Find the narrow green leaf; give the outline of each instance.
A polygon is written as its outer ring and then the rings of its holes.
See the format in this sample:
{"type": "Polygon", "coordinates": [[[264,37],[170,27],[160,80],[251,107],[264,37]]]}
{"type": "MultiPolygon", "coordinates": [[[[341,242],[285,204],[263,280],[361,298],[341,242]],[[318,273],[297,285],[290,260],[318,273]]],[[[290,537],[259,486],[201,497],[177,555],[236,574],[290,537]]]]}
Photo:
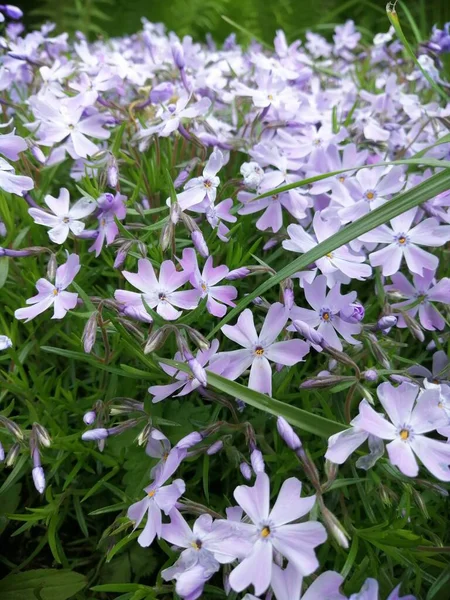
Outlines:
{"type": "Polygon", "coordinates": [[[42,600],[66,600],[72,597],[85,587],[86,583],[86,578],[81,574],[67,570],[45,569],[38,569],[10,575],[0,581],[1,596],[2,600],[37,600],[36,590],[39,593],[42,600]]]}

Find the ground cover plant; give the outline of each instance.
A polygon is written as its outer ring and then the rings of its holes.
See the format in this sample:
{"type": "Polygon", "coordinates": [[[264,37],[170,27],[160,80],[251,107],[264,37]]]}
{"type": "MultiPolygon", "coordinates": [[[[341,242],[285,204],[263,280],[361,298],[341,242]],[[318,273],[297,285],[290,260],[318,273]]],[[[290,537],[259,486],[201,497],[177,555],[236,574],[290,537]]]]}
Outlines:
{"type": "Polygon", "coordinates": [[[53,32],[51,24],[29,33],[22,28],[20,8],[0,5],[3,22],[1,65],[0,206],[2,245],[0,249],[1,341],[0,469],[1,597],[9,600],[87,598],[132,600],[182,598],[307,600],[448,599],[450,583],[448,505],[450,474],[450,393],[449,379],[450,103],[442,63],[450,48],[450,28],[434,28],[427,43],[413,47],[406,40],[394,6],[389,6],[386,28],[367,45],[351,20],[337,27],[329,39],[312,32],[290,45],[278,30],[272,49],[255,42],[242,48],[233,35],[220,47],[177,36],[146,20],[136,35],[94,42],[53,32]]]}

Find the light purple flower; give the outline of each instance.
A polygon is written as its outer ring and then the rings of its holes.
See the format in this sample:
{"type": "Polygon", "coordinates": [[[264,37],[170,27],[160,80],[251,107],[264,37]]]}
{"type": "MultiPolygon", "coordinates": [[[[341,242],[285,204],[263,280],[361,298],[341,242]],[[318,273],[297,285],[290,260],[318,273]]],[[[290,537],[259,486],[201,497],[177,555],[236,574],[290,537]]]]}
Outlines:
{"type": "Polygon", "coordinates": [[[450,371],[450,362],[446,352],[441,350],[434,353],[432,360],[432,371],[431,371],[422,365],[415,365],[407,369],[409,374],[415,377],[425,378],[429,383],[434,384],[449,383],[450,371]]]}
{"type": "Polygon", "coordinates": [[[67,287],[71,284],[80,269],[79,257],[75,253],[68,256],[66,263],[58,267],[54,284],[47,280],[42,278],[37,281],[36,286],[38,294],[25,302],[34,306],[17,309],[15,312],[15,317],[20,320],[24,319],[28,322],[52,306],[54,307],[53,319],[61,319],[65,316],[67,312],[76,307],[78,295],[79,294],[65,291],[67,287]]]}
{"type": "Polygon", "coordinates": [[[207,259],[201,274],[200,272],[195,251],[191,248],[187,248],[183,250],[182,259],[179,261],[185,271],[191,274],[189,280],[192,286],[197,289],[202,299],[207,297],[206,307],[209,313],[217,317],[223,317],[226,313],[226,305],[232,307],[236,306],[233,301],[237,296],[237,291],[235,287],[228,285],[216,285],[221,281],[226,278],[229,272],[229,268],[225,265],[213,268],[213,260],[211,256],[207,259]]]}
{"type": "Polygon", "coordinates": [[[340,284],[336,284],[327,294],[327,285],[325,276],[321,275],[314,280],[311,284],[305,282],[304,286],[305,296],[312,309],[307,309],[296,306],[291,310],[290,318],[293,320],[299,320],[314,328],[321,334],[326,343],[338,350],[342,350],[342,344],[336,332],[338,332],[349,344],[359,344],[352,336],[361,332],[361,323],[349,323],[345,321],[339,316],[339,312],[347,307],[356,300],[356,292],[352,292],[341,296],[340,289],[340,284]]]}
{"type": "Polygon", "coordinates": [[[4,335],[0,335],[0,351],[5,350],[13,346],[13,344],[11,340],[8,336],[4,335]]]}
{"type": "Polygon", "coordinates": [[[213,205],[215,201],[217,192],[217,188],[220,183],[220,179],[217,175],[224,163],[224,158],[222,153],[219,149],[215,149],[210,156],[201,176],[189,180],[184,187],[184,191],[177,195],[178,202],[182,210],[187,210],[205,201],[207,206],[213,205]]]}
{"type": "Polygon", "coordinates": [[[418,208],[413,208],[398,216],[390,221],[391,227],[384,225],[363,235],[359,239],[364,242],[374,243],[383,243],[385,247],[368,255],[372,266],[380,266],[384,276],[394,275],[400,268],[403,256],[410,271],[421,276],[424,270],[435,271],[439,263],[438,257],[427,252],[418,246],[426,245],[436,247],[444,245],[450,238],[450,225],[440,225],[438,220],[434,218],[429,218],[422,221],[416,226],[412,227],[418,208]]]}
{"type": "Polygon", "coordinates": [[[235,379],[251,366],[249,382],[249,388],[271,395],[272,389],[272,373],[269,360],[282,365],[291,366],[301,361],[309,350],[308,344],[302,340],[275,341],[285,326],[290,312],[280,303],[275,303],[270,307],[259,335],[257,334],[254,324],[253,315],[250,309],[245,309],[239,317],[236,326],[224,325],[222,331],[226,337],[240,345],[244,349],[220,353],[217,358],[229,360],[229,364],[222,374],[226,378],[235,379]]]}
{"type": "MultiPolygon", "coordinates": [[[[348,600],[379,600],[379,584],[375,579],[367,578],[360,591],[356,594],[352,594],[348,600]]],[[[399,597],[400,589],[400,584],[392,591],[387,600],[416,600],[415,596],[410,595],[399,597]]]]}
{"type": "Polygon", "coordinates": [[[415,455],[419,458],[424,465],[434,476],[443,481],[450,481],[450,445],[438,440],[427,437],[423,434],[434,431],[441,425],[446,425],[448,419],[444,411],[439,407],[440,399],[439,391],[435,389],[426,390],[419,394],[420,388],[416,385],[405,382],[396,388],[391,383],[382,383],[377,390],[378,398],[386,411],[391,422],[378,413],[364,400],[360,403],[358,427],[367,432],[386,440],[390,440],[386,447],[391,463],[398,467],[403,474],[412,477],[416,477],[420,471],[415,455]]]}
{"type": "Polygon", "coordinates": [[[163,261],[161,265],[158,280],[151,262],[147,259],[138,259],[138,273],[133,273],[126,271],[122,272],[126,280],[138,289],[141,293],[120,290],[116,290],[115,295],[116,300],[124,304],[126,310],[131,308],[130,315],[137,314],[142,320],[151,322],[152,318],[148,314],[142,301],[142,295],[148,306],[156,311],[162,317],[167,320],[175,320],[180,317],[182,313],[173,307],[193,310],[198,305],[199,295],[198,290],[175,291],[189,281],[190,273],[185,271],[177,271],[173,262],[169,260],[163,261]]]}
{"type": "MultiPolygon", "coordinates": [[[[443,330],[445,326],[445,320],[432,303],[435,302],[446,304],[450,303],[450,278],[444,278],[437,282],[434,277],[435,273],[433,270],[424,269],[422,275],[414,274],[412,285],[409,281],[402,273],[395,273],[391,278],[393,283],[385,286],[386,292],[393,294],[399,294],[406,299],[391,305],[393,309],[400,309],[412,317],[414,317],[418,314],[420,322],[423,328],[427,330],[443,330]],[[412,304],[412,308],[407,308],[412,304]]],[[[398,318],[397,326],[401,328],[407,327],[404,316],[400,313],[396,315],[398,318]]]]}
{"type": "Polygon", "coordinates": [[[232,589],[239,592],[253,583],[255,594],[259,595],[266,591],[272,580],[274,550],[278,552],[292,563],[297,571],[303,576],[310,575],[320,566],[313,549],[327,539],[325,528],[317,522],[292,523],[310,512],[315,502],[315,496],[300,498],[302,484],[297,478],[290,478],[284,481],[272,510],[270,510],[270,480],[266,473],[258,473],[254,487],[238,486],[234,492],[235,499],[251,520],[251,524],[241,523],[237,526],[252,544],[251,550],[247,557],[231,572],[229,581],[232,589]]]}
{"type": "MultiPolygon", "coordinates": [[[[328,286],[331,287],[339,281],[347,283],[352,279],[364,280],[372,274],[372,270],[370,266],[365,264],[365,256],[360,254],[356,254],[349,250],[347,246],[341,246],[341,247],[329,253],[316,261],[316,265],[321,272],[327,277],[328,286]]],[[[313,220],[314,237],[309,233],[300,225],[292,224],[287,227],[287,231],[290,239],[283,241],[282,245],[287,250],[300,253],[306,253],[320,243],[339,231],[341,224],[339,218],[334,218],[327,220],[323,219],[320,211],[315,213],[313,220]]]]}
{"type": "Polygon", "coordinates": [[[232,562],[235,558],[235,545],[240,542],[234,536],[226,521],[220,520],[213,522],[212,517],[206,514],[201,515],[194,523],[192,530],[178,510],[174,508],[170,513],[171,524],[163,524],[161,537],[170,543],[180,548],[185,548],[174,565],[162,571],[162,576],[164,580],[176,579],[176,592],[183,598],[195,599],[201,596],[205,582],[216,572],[220,569],[220,565],[232,562]]]}
{"type": "Polygon", "coordinates": [[[30,208],[28,212],[32,217],[36,223],[51,228],[48,233],[50,240],[58,244],[62,244],[67,238],[70,231],[75,235],[79,235],[85,229],[85,224],[79,220],[89,215],[96,209],[96,205],[85,198],[78,201],[70,208],[70,200],[69,191],[65,188],[61,188],[58,199],[48,194],[44,198],[44,202],[54,214],[51,214],[39,208],[30,208]]]}
{"type": "Polygon", "coordinates": [[[20,196],[24,192],[33,189],[34,183],[32,179],[28,176],[16,175],[14,168],[7,161],[0,157],[0,188],[6,192],[15,194],[20,196]]]}
{"type": "Polygon", "coordinates": [[[327,571],[318,576],[312,584],[307,589],[304,594],[301,594],[303,578],[299,571],[295,568],[294,564],[290,562],[284,570],[275,564],[273,565],[272,580],[271,585],[277,600],[345,600],[345,596],[340,593],[339,589],[343,581],[343,577],[339,574],[333,571],[327,571]]]}
{"type": "Polygon", "coordinates": [[[97,202],[99,210],[98,217],[98,233],[94,243],[89,249],[90,252],[95,251],[96,257],[100,255],[103,245],[106,239],[107,245],[111,244],[115,239],[119,232],[115,219],[122,220],[126,217],[126,208],[125,203],[126,197],[117,192],[116,194],[106,193],[99,197],[97,202]]]}
{"type": "MultiPolygon", "coordinates": [[[[150,386],[147,391],[154,397],[152,399],[153,403],[159,402],[173,395],[176,391],[181,390],[175,396],[184,396],[190,394],[196,389],[201,386],[201,382],[190,374],[166,364],[160,363],[161,368],[169,375],[175,378],[175,382],[171,384],[150,386]]],[[[222,360],[215,365],[216,355],[219,346],[219,342],[215,339],[211,343],[209,350],[199,350],[196,355],[196,359],[199,363],[201,367],[206,367],[210,370],[219,374],[225,369],[228,363],[222,360]]],[[[174,356],[174,360],[185,363],[185,359],[178,353],[174,356]]]]}
{"type": "Polygon", "coordinates": [[[8,159],[14,161],[20,160],[19,153],[25,151],[28,147],[26,141],[22,137],[18,136],[13,133],[6,134],[0,135],[0,153],[4,155],[8,159]]]}
{"type": "Polygon", "coordinates": [[[173,448],[166,459],[161,465],[152,484],[145,488],[146,497],[130,506],[127,513],[128,518],[135,522],[134,530],[138,527],[147,512],[147,523],[138,538],[138,543],[143,547],[150,546],[156,536],[161,537],[162,527],[162,510],[167,516],[185,490],[185,483],[180,479],[174,480],[171,484],[164,486],[164,484],[175,472],[186,455],[186,450],[182,450],[178,448],[173,448]]]}

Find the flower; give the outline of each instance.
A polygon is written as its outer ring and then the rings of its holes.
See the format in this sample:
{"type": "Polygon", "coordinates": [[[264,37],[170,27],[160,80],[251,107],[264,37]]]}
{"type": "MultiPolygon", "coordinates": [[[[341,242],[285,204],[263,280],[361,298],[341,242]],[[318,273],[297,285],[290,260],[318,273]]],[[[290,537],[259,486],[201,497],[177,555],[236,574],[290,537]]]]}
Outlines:
{"type": "Polygon", "coordinates": [[[7,161],[0,157],[0,188],[6,192],[18,195],[22,195],[23,192],[33,189],[34,183],[30,177],[26,176],[16,175],[13,168],[7,161]]]}
{"type": "Polygon", "coordinates": [[[345,596],[340,593],[339,588],[343,581],[343,577],[339,574],[333,571],[327,571],[319,575],[303,594],[301,593],[303,577],[291,562],[284,570],[274,563],[273,567],[272,580],[271,585],[277,600],[345,600],[345,596]]]}
{"type": "Polygon", "coordinates": [[[61,188],[58,199],[48,194],[44,198],[44,202],[54,214],[51,214],[38,208],[30,208],[28,212],[37,224],[43,225],[51,228],[48,233],[51,240],[58,244],[62,244],[67,239],[70,230],[75,235],[79,235],[84,229],[85,225],[79,219],[86,217],[96,209],[96,205],[85,198],[78,201],[70,209],[69,204],[70,200],[69,191],[65,188],[61,188]]]}
{"type": "Polygon", "coordinates": [[[5,350],[13,346],[13,344],[11,340],[8,336],[4,335],[0,335],[0,351],[5,350]]]}
{"type": "MultiPolygon", "coordinates": [[[[408,280],[402,273],[397,273],[391,276],[392,284],[385,286],[386,292],[393,294],[400,293],[406,300],[392,304],[392,309],[400,309],[411,317],[415,317],[418,313],[420,322],[423,328],[427,330],[442,330],[445,326],[445,320],[431,302],[437,302],[448,304],[450,296],[450,278],[444,278],[437,282],[434,277],[435,273],[433,270],[424,269],[422,275],[413,274],[413,285],[408,280]]],[[[398,317],[397,326],[401,328],[408,327],[402,313],[397,315],[398,317]]]]}
{"type": "Polygon", "coordinates": [[[126,197],[117,192],[116,194],[106,193],[100,196],[97,201],[99,209],[98,218],[99,226],[97,235],[94,243],[89,249],[90,252],[95,250],[95,254],[98,258],[102,249],[105,238],[108,246],[114,241],[119,232],[115,219],[121,220],[125,218],[126,214],[126,208],[125,203],[126,197]]]}
{"type": "Polygon", "coordinates": [[[217,188],[220,183],[220,179],[216,176],[224,164],[224,158],[222,153],[219,149],[215,149],[210,156],[203,171],[202,176],[190,179],[184,187],[184,191],[176,195],[178,202],[182,210],[186,210],[199,204],[206,200],[206,206],[213,205],[215,201],[217,192],[217,188]]]}
{"type": "MultiPolygon", "coordinates": [[[[352,253],[346,245],[341,247],[329,253],[322,258],[316,261],[316,265],[321,272],[327,277],[327,283],[330,288],[337,282],[342,282],[347,283],[352,279],[364,280],[371,275],[372,271],[370,265],[362,264],[365,260],[365,256],[352,253]]],[[[287,227],[287,231],[290,239],[282,242],[283,248],[295,252],[306,253],[320,243],[339,231],[341,224],[338,218],[327,220],[323,219],[320,211],[315,213],[313,220],[313,226],[315,238],[310,234],[300,225],[292,224],[287,227]]]]}
{"type": "Polygon", "coordinates": [[[382,383],[377,389],[378,397],[391,422],[378,413],[364,400],[360,403],[358,427],[367,432],[386,440],[390,440],[386,447],[391,463],[398,467],[403,474],[415,478],[419,472],[419,468],[415,454],[435,477],[443,481],[450,481],[450,445],[438,440],[426,437],[424,433],[435,431],[439,426],[447,424],[448,420],[445,411],[439,408],[440,398],[439,390],[433,389],[428,389],[419,394],[420,388],[413,384],[404,382],[396,388],[391,383],[382,383]]]}
{"type": "Polygon", "coordinates": [[[425,378],[429,384],[434,384],[449,383],[450,371],[450,362],[445,351],[440,351],[434,352],[432,360],[432,371],[426,368],[422,365],[415,365],[408,368],[408,373],[415,377],[425,378]]]}
{"type": "Polygon", "coordinates": [[[399,269],[404,256],[408,268],[411,272],[422,276],[424,270],[436,271],[439,261],[438,257],[418,247],[422,245],[435,247],[444,245],[450,238],[450,225],[440,225],[438,220],[434,218],[427,218],[414,227],[412,225],[417,213],[418,208],[413,208],[390,220],[391,227],[384,225],[373,230],[359,237],[362,242],[386,244],[383,248],[369,255],[369,259],[372,266],[380,266],[384,276],[394,275],[399,269]]]}
{"type": "Polygon", "coordinates": [[[229,527],[227,522],[222,520],[213,521],[212,516],[203,513],[195,522],[192,531],[178,510],[174,508],[170,513],[171,523],[162,525],[161,537],[170,543],[180,548],[185,548],[174,565],[162,571],[162,576],[164,580],[176,579],[176,592],[183,598],[195,599],[200,597],[205,583],[212,575],[220,569],[220,564],[231,563],[235,558],[235,548],[237,541],[229,527]]]}
{"type": "Polygon", "coordinates": [[[309,348],[306,342],[299,340],[291,340],[279,342],[275,342],[287,322],[289,311],[280,303],[275,303],[270,307],[259,335],[257,334],[254,324],[253,315],[250,309],[245,309],[238,318],[237,324],[233,326],[225,325],[221,329],[225,336],[242,346],[242,350],[231,351],[218,354],[217,358],[228,360],[229,364],[222,373],[225,378],[235,379],[251,366],[249,382],[249,388],[271,395],[272,389],[272,374],[269,360],[287,366],[291,366],[301,361],[308,352],[309,348]]]}
{"type": "Polygon", "coordinates": [[[360,343],[351,336],[361,332],[361,323],[350,323],[344,320],[339,316],[339,312],[347,307],[356,300],[356,292],[352,292],[341,296],[340,289],[340,284],[335,284],[327,294],[326,290],[327,286],[327,281],[325,276],[321,275],[314,280],[312,284],[305,282],[304,286],[305,296],[312,309],[307,309],[296,306],[291,310],[290,319],[302,321],[311,327],[317,327],[318,334],[321,334],[326,343],[338,350],[342,350],[342,344],[336,332],[340,333],[345,340],[352,345],[360,343]]]}
{"type": "Polygon", "coordinates": [[[324,526],[317,522],[291,523],[310,512],[315,502],[315,496],[300,498],[302,484],[297,478],[290,478],[284,481],[272,510],[270,510],[270,480],[266,473],[258,472],[254,487],[238,486],[234,492],[235,499],[251,520],[251,524],[243,523],[238,524],[239,529],[252,544],[251,550],[244,560],[231,572],[229,581],[232,589],[238,593],[253,583],[256,595],[260,595],[268,589],[272,579],[274,550],[278,552],[292,563],[297,571],[303,576],[309,575],[317,569],[318,563],[314,548],[325,541],[327,536],[324,526]]]}
{"type": "Polygon", "coordinates": [[[156,535],[161,538],[162,526],[162,511],[168,516],[175,504],[185,490],[185,483],[180,479],[174,480],[171,484],[164,486],[164,484],[175,472],[186,455],[186,451],[175,447],[170,452],[167,458],[161,465],[157,472],[154,482],[143,490],[148,494],[145,498],[131,505],[128,510],[127,515],[129,519],[135,521],[134,531],[139,525],[147,512],[147,523],[138,538],[138,543],[143,547],[147,547],[151,545],[156,535]]]}
{"type": "Polygon", "coordinates": [[[191,248],[187,248],[183,250],[182,259],[179,261],[185,271],[191,273],[189,281],[194,288],[198,290],[201,299],[207,298],[206,307],[209,313],[217,317],[223,317],[226,313],[226,305],[233,307],[235,306],[233,301],[237,296],[237,291],[235,287],[227,285],[215,285],[228,276],[229,269],[225,264],[214,268],[213,265],[213,260],[211,256],[207,259],[201,274],[200,272],[195,251],[191,248]]]}
{"type": "Polygon", "coordinates": [[[78,255],[74,254],[68,255],[66,263],[58,267],[56,271],[55,282],[54,284],[43,278],[39,279],[36,284],[37,295],[27,300],[26,303],[34,306],[17,309],[14,314],[16,318],[20,320],[24,319],[28,322],[52,306],[54,307],[53,319],[62,319],[68,311],[75,308],[79,294],[65,291],[68,286],[70,285],[81,268],[78,255]]]}
{"type": "Polygon", "coordinates": [[[148,314],[142,301],[142,296],[150,308],[155,309],[160,316],[167,320],[175,320],[180,317],[182,313],[174,308],[194,309],[198,305],[199,295],[198,290],[175,291],[189,280],[190,273],[186,271],[177,271],[173,262],[169,260],[163,261],[161,265],[158,280],[151,262],[147,259],[138,259],[138,273],[133,273],[126,271],[121,272],[127,280],[142,293],[133,292],[122,290],[116,290],[115,299],[125,305],[125,310],[130,309],[129,315],[135,314],[144,321],[151,322],[152,318],[148,314]]]}
{"type": "MultiPolygon", "coordinates": [[[[166,364],[160,363],[161,368],[169,375],[175,378],[175,382],[170,384],[150,386],[147,391],[153,396],[152,402],[157,403],[173,395],[176,391],[181,390],[176,396],[184,396],[190,394],[196,389],[201,386],[201,382],[190,374],[166,364]]],[[[208,368],[218,374],[225,369],[228,363],[222,360],[215,365],[214,361],[220,343],[216,339],[211,342],[209,350],[199,350],[196,355],[196,359],[199,363],[201,367],[205,367],[210,363],[208,368]]],[[[177,353],[174,358],[175,361],[185,362],[180,353],[177,353]]]]}

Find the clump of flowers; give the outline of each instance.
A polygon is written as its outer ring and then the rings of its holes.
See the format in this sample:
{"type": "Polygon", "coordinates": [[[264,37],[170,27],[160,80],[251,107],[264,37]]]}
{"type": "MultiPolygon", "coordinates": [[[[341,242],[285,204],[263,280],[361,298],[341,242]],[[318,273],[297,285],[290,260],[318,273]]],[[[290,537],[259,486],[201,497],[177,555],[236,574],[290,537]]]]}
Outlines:
{"type": "Polygon", "coordinates": [[[143,19],[142,30],[129,37],[90,42],[80,33],[74,40],[46,25],[28,34],[20,23],[21,10],[11,5],[0,5],[3,32],[0,56],[0,100],[4,119],[0,141],[0,288],[2,295],[0,350],[0,464],[0,533],[9,533],[8,556],[1,561],[15,572],[4,581],[7,591],[28,567],[46,580],[34,590],[48,597],[51,577],[70,577],[69,593],[122,593],[123,600],[163,597],[304,600],[431,598],[446,589],[449,539],[445,519],[450,477],[450,280],[447,267],[450,236],[450,194],[447,83],[440,57],[449,51],[448,23],[417,48],[417,66],[390,30],[368,43],[352,20],[337,26],[329,38],[312,32],[290,45],[278,30],[272,52],[253,41],[245,48],[231,35],[220,48],[211,41],[205,46],[143,19]]]}

